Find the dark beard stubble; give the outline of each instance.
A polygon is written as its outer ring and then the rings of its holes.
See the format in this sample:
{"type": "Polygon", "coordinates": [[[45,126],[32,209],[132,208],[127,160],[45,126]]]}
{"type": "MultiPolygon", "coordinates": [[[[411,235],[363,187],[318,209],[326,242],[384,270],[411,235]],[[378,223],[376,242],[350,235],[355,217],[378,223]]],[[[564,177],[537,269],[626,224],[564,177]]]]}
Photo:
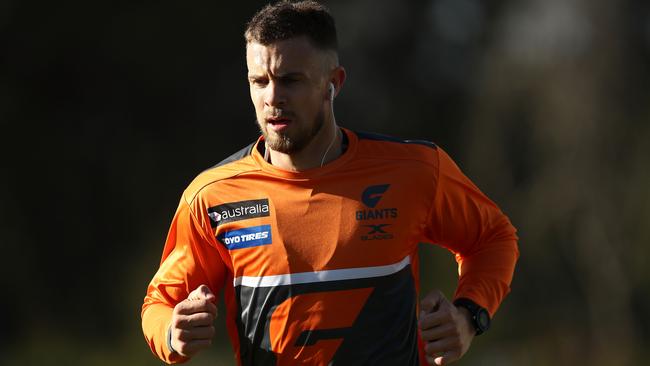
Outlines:
{"type": "Polygon", "coordinates": [[[258,126],[263,135],[268,147],[276,151],[287,154],[293,154],[302,151],[313,139],[321,130],[324,124],[324,112],[322,108],[317,116],[312,129],[305,134],[299,132],[299,135],[292,138],[291,136],[284,134],[278,134],[279,138],[278,139],[270,140],[266,131],[262,129],[261,124],[257,121],[258,126]]]}

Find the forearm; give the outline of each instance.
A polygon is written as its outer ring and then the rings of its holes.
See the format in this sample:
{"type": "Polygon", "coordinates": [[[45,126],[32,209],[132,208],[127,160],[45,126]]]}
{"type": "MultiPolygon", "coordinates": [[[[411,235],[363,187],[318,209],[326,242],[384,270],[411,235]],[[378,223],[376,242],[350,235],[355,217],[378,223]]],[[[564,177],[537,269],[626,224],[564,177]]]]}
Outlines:
{"type": "Polygon", "coordinates": [[[142,325],[144,336],[152,351],[155,355],[163,361],[169,364],[182,363],[188,360],[188,359],[170,351],[167,344],[167,333],[172,316],[173,308],[163,304],[157,303],[155,304],[150,304],[143,309],[142,316],[142,325]]]}
{"type": "Polygon", "coordinates": [[[519,256],[516,238],[483,244],[478,250],[466,256],[456,255],[459,266],[459,283],[454,298],[468,298],[487,309],[490,314],[494,315],[502,301],[509,292],[516,262],[519,256]]]}

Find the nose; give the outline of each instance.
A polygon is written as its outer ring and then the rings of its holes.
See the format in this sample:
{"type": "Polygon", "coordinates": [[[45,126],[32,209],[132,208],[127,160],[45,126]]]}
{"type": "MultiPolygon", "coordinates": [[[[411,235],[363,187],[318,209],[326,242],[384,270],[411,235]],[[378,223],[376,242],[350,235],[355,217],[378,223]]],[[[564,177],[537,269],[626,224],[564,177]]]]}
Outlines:
{"type": "Polygon", "coordinates": [[[265,94],[264,101],[267,106],[276,107],[283,106],[286,102],[286,97],[284,92],[278,82],[270,81],[265,89],[265,94]]]}

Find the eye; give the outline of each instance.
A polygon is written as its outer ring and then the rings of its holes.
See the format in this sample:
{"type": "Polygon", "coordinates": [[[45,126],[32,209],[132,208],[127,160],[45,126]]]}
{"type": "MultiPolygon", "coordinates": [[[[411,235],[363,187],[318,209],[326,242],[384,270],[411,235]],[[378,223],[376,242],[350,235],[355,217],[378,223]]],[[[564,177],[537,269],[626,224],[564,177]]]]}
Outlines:
{"type": "Polygon", "coordinates": [[[297,83],[299,80],[299,78],[292,76],[288,76],[280,79],[280,82],[285,85],[291,85],[297,83]]]}
{"type": "Polygon", "coordinates": [[[259,87],[263,87],[267,85],[268,83],[268,79],[266,78],[249,78],[249,83],[252,85],[259,87]]]}

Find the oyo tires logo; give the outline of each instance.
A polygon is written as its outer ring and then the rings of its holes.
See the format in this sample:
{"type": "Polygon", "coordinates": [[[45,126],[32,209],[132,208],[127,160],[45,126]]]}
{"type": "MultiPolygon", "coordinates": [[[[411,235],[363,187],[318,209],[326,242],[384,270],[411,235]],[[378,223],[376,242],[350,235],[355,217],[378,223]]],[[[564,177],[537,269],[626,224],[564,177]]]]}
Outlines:
{"type": "Polygon", "coordinates": [[[383,195],[389,188],[390,184],[384,184],[380,185],[376,185],[370,186],[365,189],[362,194],[362,201],[366,206],[370,208],[374,208],[378,204],[381,199],[383,195]]]}
{"type": "Polygon", "coordinates": [[[248,248],[258,246],[267,245],[272,243],[271,226],[269,225],[258,226],[245,228],[223,232],[217,235],[217,239],[223,243],[229,250],[248,248]]]}

